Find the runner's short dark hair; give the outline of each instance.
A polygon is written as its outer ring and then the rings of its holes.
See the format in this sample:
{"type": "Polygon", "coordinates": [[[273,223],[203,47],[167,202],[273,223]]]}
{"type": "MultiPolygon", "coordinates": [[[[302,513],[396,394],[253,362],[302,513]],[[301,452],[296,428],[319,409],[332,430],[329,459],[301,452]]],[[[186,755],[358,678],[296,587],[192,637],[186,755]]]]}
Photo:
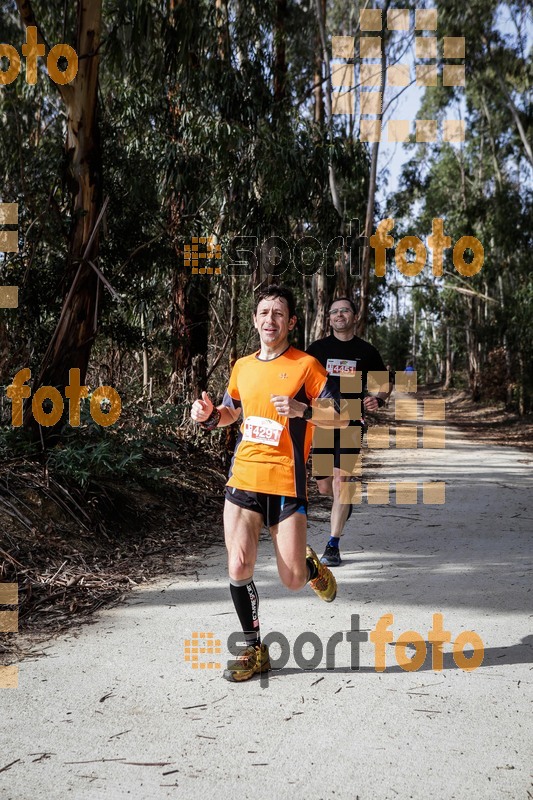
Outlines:
{"type": "Polygon", "coordinates": [[[357,308],[355,304],[350,298],[346,297],[336,297],[331,301],[329,310],[331,310],[331,305],[336,302],[341,301],[343,301],[348,302],[354,314],[357,314],[357,308]]]}
{"type": "Polygon", "coordinates": [[[285,300],[288,306],[289,314],[289,319],[296,315],[296,305],[293,293],[287,288],[274,284],[272,284],[261,291],[257,297],[254,312],[255,315],[259,304],[262,300],[267,299],[280,298],[285,300]]]}

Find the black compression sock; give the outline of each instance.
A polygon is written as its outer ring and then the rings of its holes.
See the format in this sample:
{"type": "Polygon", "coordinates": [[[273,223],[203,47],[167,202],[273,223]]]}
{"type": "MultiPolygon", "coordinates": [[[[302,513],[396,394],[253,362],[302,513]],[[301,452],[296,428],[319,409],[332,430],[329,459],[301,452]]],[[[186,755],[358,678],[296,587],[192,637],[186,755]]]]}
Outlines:
{"type": "Polygon", "coordinates": [[[308,582],[315,579],[318,575],[318,569],[314,561],[310,558],[306,558],[306,562],[308,569],[308,582]]]}
{"type": "Polygon", "coordinates": [[[258,613],[259,599],[257,590],[252,577],[246,580],[238,581],[230,579],[230,590],[236,611],[243,630],[244,638],[247,645],[259,645],[261,640],[258,613]]]}

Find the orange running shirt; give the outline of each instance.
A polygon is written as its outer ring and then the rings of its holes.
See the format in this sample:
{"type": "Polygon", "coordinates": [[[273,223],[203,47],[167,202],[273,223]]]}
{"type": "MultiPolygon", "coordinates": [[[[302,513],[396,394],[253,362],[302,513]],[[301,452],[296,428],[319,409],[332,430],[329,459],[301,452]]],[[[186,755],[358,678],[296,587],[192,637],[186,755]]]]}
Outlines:
{"type": "Polygon", "coordinates": [[[308,423],[301,418],[289,418],[278,414],[271,400],[271,395],[287,395],[309,405],[314,398],[327,397],[340,400],[339,392],[329,380],[325,368],[313,357],[291,346],[286,351],[274,359],[267,361],[258,358],[260,351],[240,359],[235,363],[222,404],[232,408],[242,407],[243,419],[231,466],[227,485],[243,490],[293,497],[307,497],[307,486],[305,466],[309,453],[312,436],[307,431],[308,423]]]}

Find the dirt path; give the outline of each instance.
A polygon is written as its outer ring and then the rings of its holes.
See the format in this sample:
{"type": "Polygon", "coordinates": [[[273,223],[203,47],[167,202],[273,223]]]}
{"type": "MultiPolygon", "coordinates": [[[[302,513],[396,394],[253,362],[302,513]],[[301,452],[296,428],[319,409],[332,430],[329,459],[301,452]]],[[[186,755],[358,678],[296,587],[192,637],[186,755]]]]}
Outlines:
{"type": "MultiPolygon", "coordinates": [[[[219,669],[193,669],[183,647],[195,632],[212,632],[222,645],[222,655],[198,655],[199,662],[225,661],[227,638],[235,628],[222,545],[209,550],[206,567],[194,575],[160,581],[132,594],[125,605],[99,613],[97,622],[45,646],[46,656],[21,662],[17,690],[0,690],[3,737],[0,790],[8,800],[35,798],[136,798],[245,797],[371,800],[403,799],[526,798],[531,795],[533,663],[532,554],[533,506],[530,455],[516,449],[475,445],[449,430],[446,450],[382,450],[379,471],[367,475],[370,481],[446,481],[445,505],[424,505],[420,488],[417,505],[398,505],[393,491],[388,505],[368,505],[366,498],[351,516],[343,542],[344,565],[336,570],[340,593],[332,606],[321,603],[306,589],[294,595],[279,586],[270,541],[262,540],[255,578],[260,592],[263,635],[280,631],[290,646],[290,660],[267,680],[235,685],[222,681],[219,669]],[[351,670],[352,647],[345,637],[357,613],[362,631],[371,632],[382,615],[392,614],[394,641],[406,630],[418,631],[426,642],[435,612],[440,612],[453,641],[462,631],[476,631],[484,645],[484,663],[472,673],[458,669],[446,644],[442,670],[432,669],[431,650],[417,672],[403,671],[396,662],[394,643],[386,644],[386,671],[375,671],[375,645],[365,640],[360,644],[360,670],[351,670]],[[294,643],[301,633],[316,634],[325,652],[311,671],[294,658],[294,643]],[[337,632],[334,670],[325,669],[327,641],[337,632]]],[[[309,543],[321,551],[328,528],[325,505],[315,503],[310,515],[309,543]]],[[[311,658],[314,646],[306,644],[302,656],[311,658]]]]}

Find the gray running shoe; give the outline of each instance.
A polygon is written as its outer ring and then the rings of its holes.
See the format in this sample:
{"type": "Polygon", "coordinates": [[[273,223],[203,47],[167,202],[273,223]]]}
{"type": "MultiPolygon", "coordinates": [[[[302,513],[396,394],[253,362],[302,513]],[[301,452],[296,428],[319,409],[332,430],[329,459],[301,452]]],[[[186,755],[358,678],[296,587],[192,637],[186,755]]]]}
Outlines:
{"type": "Polygon", "coordinates": [[[341,564],[341,560],[340,551],[338,547],[334,547],[327,544],[324,553],[319,561],[323,564],[330,567],[334,566],[338,566],[341,564]]]}

